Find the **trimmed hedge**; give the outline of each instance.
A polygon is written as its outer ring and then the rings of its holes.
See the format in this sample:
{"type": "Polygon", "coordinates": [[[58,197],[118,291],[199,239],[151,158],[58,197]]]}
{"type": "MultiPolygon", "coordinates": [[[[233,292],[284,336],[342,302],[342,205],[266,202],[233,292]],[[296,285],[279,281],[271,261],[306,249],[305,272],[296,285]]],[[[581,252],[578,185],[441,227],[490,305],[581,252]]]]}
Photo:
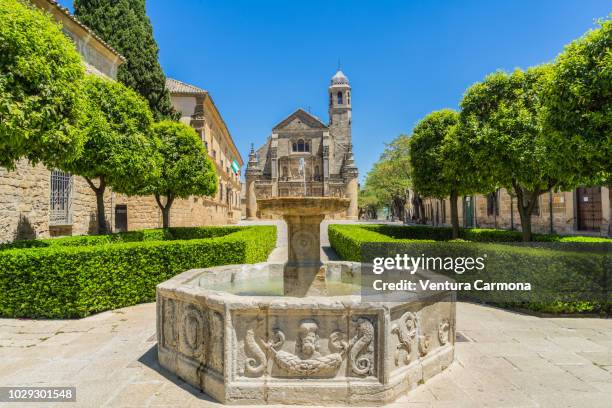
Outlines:
{"type": "Polygon", "coordinates": [[[92,246],[116,243],[170,240],[184,240],[210,238],[222,236],[239,231],[241,227],[233,226],[213,227],[186,227],[162,229],[151,229],[135,231],[131,231],[105,235],[91,235],[71,236],[56,238],[29,240],[21,240],[0,244],[0,251],[5,250],[19,248],[35,248],[57,246],[92,246]]]}
{"type": "MultiPolygon", "coordinates": [[[[448,241],[452,239],[452,229],[448,227],[412,226],[382,225],[380,224],[368,224],[364,225],[353,225],[355,227],[379,233],[395,239],[412,239],[421,240],[425,239],[439,241],[448,241]]],[[[522,242],[522,233],[519,231],[515,231],[499,229],[473,228],[460,228],[460,239],[475,242],[522,242]]],[[[612,239],[601,237],[579,236],[564,236],[553,234],[533,234],[533,238],[535,242],[589,242],[593,243],[608,242],[612,243],[612,239]]]]}
{"type": "MultiPolygon", "coordinates": [[[[329,242],[341,259],[361,262],[363,257],[368,259],[374,256],[393,256],[397,253],[425,254],[429,256],[450,257],[480,257],[487,253],[486,268],[481,271],[473,270],[463,274],[445,273],[458,282],[474,282],[477,278],[487,282],[530,282],[533,290],[527,293],[512,293],[496,291],[466,291],[458,293],[459,298],[491,303],[504,307],[522,308],[534,311],[552,313],[612,313],[612,303],[608,294],[612,285],[612,245],[606,241],[597,243],[582,243],[578,241],[566,247],[556,243],[548,244],[539,243],[534,247],[527,247],[522,244],[467,242],[461,240],[444,242],[428,240],[398,239],[400,228],[413,228],[364,225],[329,225],[329,242]],[[388,232],[393,227],[394,236],[385,235],[375,230],[388,232]]],[[[407,236],[418,236],[426,227],[418,227],[407,236]]]]}
{"type": "Polygon", "coordinates": [[[50,246],[25,249],[11,249],[0,252],[0,317],[63,318],[81,317],[103,311],[155,300],[155,286],[160,283],[186,270],[228,264],[254,263],[265,261],[276,244],[276,228],[272,226],[253,226],[249,227],[196,228],[144,231],[109,236],[110,243],[103,237],[73,237],[54,240],[50,246]],[[132,239],[136,242],[127,242],[120,239],[132,239]],[[177,237],[190,238],[181,240],[177,237]]]}

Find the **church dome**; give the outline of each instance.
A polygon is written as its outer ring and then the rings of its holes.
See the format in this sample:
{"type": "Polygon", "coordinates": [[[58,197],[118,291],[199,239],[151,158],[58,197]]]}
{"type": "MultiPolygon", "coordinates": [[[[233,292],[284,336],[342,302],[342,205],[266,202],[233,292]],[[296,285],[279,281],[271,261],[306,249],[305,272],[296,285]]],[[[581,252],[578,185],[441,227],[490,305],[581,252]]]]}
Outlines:
{"type": "Polygon", "coordinates": [[[349,80],[341,70],[338,70],[334,76],[332,77],[331,82],[332,85],[347,85],[349,84],[349,80]]]}

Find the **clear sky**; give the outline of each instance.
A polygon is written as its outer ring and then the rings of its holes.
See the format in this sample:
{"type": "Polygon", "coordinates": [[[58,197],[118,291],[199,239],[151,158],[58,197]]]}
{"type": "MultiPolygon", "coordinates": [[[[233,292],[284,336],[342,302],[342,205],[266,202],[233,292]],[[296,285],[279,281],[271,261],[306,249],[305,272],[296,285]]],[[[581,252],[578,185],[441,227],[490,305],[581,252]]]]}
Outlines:
{"type": "MultiPolygon", "coordinates": [[[[567,43],[595,26],[594,21],[612,12],[610,0],[491,0],[405,1],[253,0],[147,0],[147,9],[160,50],[160,63],[168,76],[209,90],[246,162],[251,141],[258,147],[264,142],[275,124],[300,106],[327,122],[327,88],[340,60],[342,69],[349,78],[353,91],[353,140],[355,156],[362,178],[378,158],[385,144],[401,133],[409,133],[417,121],[430,111],[447,107],[456,108],[465,88],[497,69],[511,70],[516,67],[527,67],[552,60],[567,43]]],[[[71,7],[72,0],[59,0],[63,5],[71,7]]]]}

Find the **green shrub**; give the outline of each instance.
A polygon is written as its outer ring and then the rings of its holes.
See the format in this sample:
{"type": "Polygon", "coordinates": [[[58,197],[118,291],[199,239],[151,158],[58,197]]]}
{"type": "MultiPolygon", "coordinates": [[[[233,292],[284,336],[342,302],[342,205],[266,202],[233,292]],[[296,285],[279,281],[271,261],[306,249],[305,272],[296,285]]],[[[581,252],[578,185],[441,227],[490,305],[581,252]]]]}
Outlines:
{"type": "Polygon", "coordinates": [[[365,225],[363,228],[383,234],[396,239],[432,240],[439,241],[448,240],[452,239],[452,229],[445,227],[413,226],[378,225],[365,225]]]}
{"type": "MultiPolygon", "coordinates": [[[[442,241],[448,241],[452,239],[452,229],[449,227],[437,227],[414,225],[408,226],[373,224],[362,224],[360,225],[352,225],[352,227],[381,234],[393,239],[429,240],[442,241]]],[[[460,231],[460,238],[464,240],[476,242],[522,242],[522,233],[519,231],[515,231],[499,229],[475,228],[462,228],[460,231]]],[[[534,241],[539,242],[590,242],[595,243],[608,242],[612,243],[612,239],[601,237],[569,236],[562,236],[554,234],[533,234],[534,241]]]]}
{"type": "MultiPolygon", "coordinates": [[[[429,256],[452,257],[481,257],[487,253],[486,268],[482,271],[474,270],[464,274],[448,273],[457,282],[474,282],[477,278],[487,282],[530,282],[533,291],[523,294],[494,291],[478,291],[460,292],[458,297],[510,307],[518,307],[540,312],[561,313],[598,312],[612,312],[612,302],[605,296],[612,286],[612,261],[609,240],[601,239],[581,241],[580,237],[561,237],[551,243],[537,243],[528,245],[521,243],[508,243],[509,237],[490,230],[481,233],[476,231],[477,241],[488,237],[492,240],[498,239],[501,243],[469,242],[462,239],[443,242],[429,240],[397,239],[401,235],[413,237],[423,233],[425,227],[415,227],[416,233],[399,231],[414,228],[394,226],[382,228],[370,225],[329,225],[329,243],[343,260],[360,261],[376,256],[393,256],[397,253],[425,254],[429,256]],[[376,231],[384,231],[390,234],[386,235],[376,231]],[[570,242],[563,245],[559,242],[570,242]]],[[[437,231],[431,235],[440,236],[441,232],[437,231]]],[[[472,229],[470,233],[478,230],[472,229]]]]}
{"type": "Polygon", "coordinates": [[[14,241],[8,243],[0,244],[0,251],[9,249],[57,246],[92,246],[116,243],[170,240],[184,240],[210,238],[222,236],[239,231],[241,227],[233,226],[225,226],[219,227],[215,226],[213,227],[182,227],[163,229],[150,229],[144,230],[123,232],[105,235],[91,235],[71,236],[47,239],[14,241]]]}
{"type": "Polygon", "coordinates": [[[339,256],[344,260],[356,261],[357,262],[361,261],[361,248],[362,244],[376,242],[436,242],[433,240],[427,240],[407,239],[401,240],[382,233],[377,231],[386,230],[377,228],[381,226],[363,225],[365,226],[357,225],[333,224],[328,226],[328,234],[330,243],[339,256]]]}
{"type": "Polygon", "coordinates": [[[0,317],[62,318],[80,317],[103,311],[155,300],[155,285],[187,270],[229,264],[264,262],[276,243],[276,230],[274,226],[255,226],[250,227],[230,227],[195,229],[154,230],[140,234],[114,234],[111,239],[131,239],[136,242],[105,242],[104,237],[71,237],[61,245],[50,245],[43,248],[13,249],[0,252],[0,317]],[[198,238],[180,241],[177,236],[198,238]],[[162,237],[167,240],[146,240],[151,237],[162,237]]]}

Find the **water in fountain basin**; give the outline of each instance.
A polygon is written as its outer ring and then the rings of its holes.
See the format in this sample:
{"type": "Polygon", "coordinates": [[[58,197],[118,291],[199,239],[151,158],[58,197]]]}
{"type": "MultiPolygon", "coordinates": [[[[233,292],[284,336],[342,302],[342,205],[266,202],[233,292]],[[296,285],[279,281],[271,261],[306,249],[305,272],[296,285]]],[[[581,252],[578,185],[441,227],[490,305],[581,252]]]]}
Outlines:
{"type": "MultiPolygon", "coordinates": [[[[272,276],[249,279],[244,279],[232,282],[217,283],[205,286],[208,290],[220,291],[243,296],[283,296],[284,292],[283,281],[283,276],[272,276]]],[[[326,296],[333,296],[360,295],[360,285],[353,282],[345,282],[330,280],[326,281],[326,296]]]]}

